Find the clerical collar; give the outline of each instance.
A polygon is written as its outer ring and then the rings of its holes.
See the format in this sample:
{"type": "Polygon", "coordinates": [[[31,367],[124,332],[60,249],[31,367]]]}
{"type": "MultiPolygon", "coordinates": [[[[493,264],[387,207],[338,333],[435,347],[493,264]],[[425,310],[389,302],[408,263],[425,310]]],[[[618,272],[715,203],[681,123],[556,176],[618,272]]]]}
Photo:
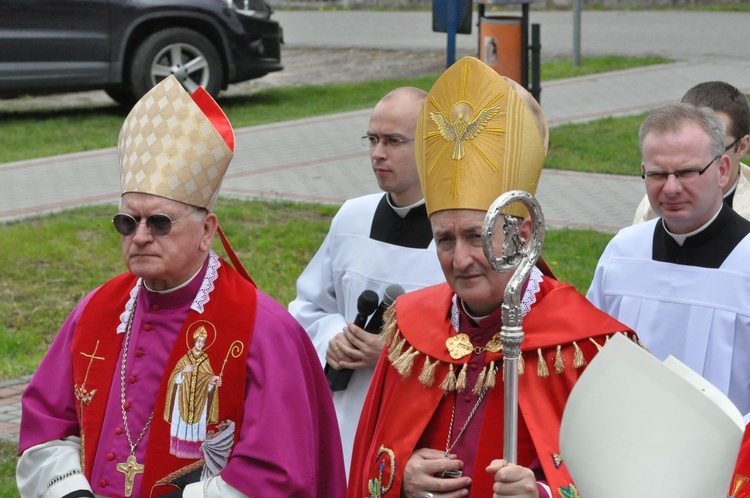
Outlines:
{"type": "Polygon", "coordinates": [[[710,226],[716,219],[721,211],[722,204],[717,211],[713,217],[706,223],[702,226],[695,230],[689,233],[683,234],[675,234],[669,231],[665,223],[663,217],[662,220],[663,228],[668,235],[672,237],[679,246],[682,246],[687,238],[696,235],[700,233],[710,226]]]}
{"type": "Polygon", "coordinates": [[[411,205],[402,207],[398,207],[393,205],[390,199],[390,193],[385,196],[389,205],[393,210],[396,214],[402,218],[406,217],[410,210],[421,205],[425,203],[424,199],[421,199],[415,203],[411,205]]]}
{"type": "Polygon", "coordinates": [[[476,324],[481,323],[479,322],[485,318],[486,318],[491,315],[477,316],[473,315],[463,301],[463,300],[460,299],[458,300],[461,306],[461,308],[468,317],[476,324]]]}
{"type": "Polygon", "coordinates": [[[144,288],[150,292],[157,294],[168,294],[176,291],[185,287],[189,285],[202,270],[205,265],[205,261],[204,263],[193,276],[181,284],[177,286],[170,289],[162,290],[161,291],[150,289],[145,280],[143,280],[143,284],[144,288]]]}

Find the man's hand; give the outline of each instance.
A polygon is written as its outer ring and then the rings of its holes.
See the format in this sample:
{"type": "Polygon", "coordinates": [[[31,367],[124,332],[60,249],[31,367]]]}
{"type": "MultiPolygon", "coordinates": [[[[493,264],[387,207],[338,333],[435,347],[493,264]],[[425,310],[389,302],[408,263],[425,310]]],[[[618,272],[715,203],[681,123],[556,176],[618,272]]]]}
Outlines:
{"type": "Polygon", "coordinates": [[[460,470],[463,466],[463,462],[457,459],[455,455],[451,455],[451,458],[446,458],[444,452],[428,448],[420,448],[413,453],[406,464],[402,486],[402,497],[407,498],[423,498],[430,493],[436,498],[453,498],[466,497],[469,493],[467,488],[471,483],[471,479],[467,476],[455,478],[444,478],[438,477],[442,472],[460,470]]]}
{"type": "Polygon", "coordinates": [[[510,464],[503,460],[493,460],[486,469],[489,473],[494,475],[495,482],[493,485],[493,498],[523,497],[524,498],[539,498],[536,482],[536,478],[532,470],[514,464],[510,464]]]}
{"type": "Polygon", "coordinates": [[[326,353],[326,361],[335,369],[347,368],[355,370],[375,366],[383,348],[379,334],[369,333],[350,322],[345,328],[330,341],[326,353]]]}

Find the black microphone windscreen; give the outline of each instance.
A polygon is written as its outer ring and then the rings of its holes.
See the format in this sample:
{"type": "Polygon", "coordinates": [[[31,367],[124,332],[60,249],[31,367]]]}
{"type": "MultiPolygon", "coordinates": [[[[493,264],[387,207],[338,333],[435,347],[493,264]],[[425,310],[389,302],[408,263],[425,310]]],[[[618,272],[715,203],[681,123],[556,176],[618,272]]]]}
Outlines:
{"type": "Polygon", "coordinates": [[[365,331],[372,333],[380,333],[383,325],[383,316],[387,309],[391,306],[398,296],[405,292],[402,286],[398,284],[391,284],[385,289],[382,302],[379,305],[364,328],[365,331]]]}
{"type": "Polygon", "coordinates": [[[379,296],[375,291],[369,290],[364,290],[358,298],[357,303],[357,309],[359,313],[363,315],[368,316],[373,313],[378,306],[379,296]]]}

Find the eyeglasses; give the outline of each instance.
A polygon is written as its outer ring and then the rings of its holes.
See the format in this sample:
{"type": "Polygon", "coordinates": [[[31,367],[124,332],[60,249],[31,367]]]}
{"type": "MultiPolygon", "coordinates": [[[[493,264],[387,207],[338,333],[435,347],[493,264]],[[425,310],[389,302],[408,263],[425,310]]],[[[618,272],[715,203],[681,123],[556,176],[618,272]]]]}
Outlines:
{"type": "Polygon", "coordinates": [[[725,147],[725,152],[729,152],[728,151],[736,146],[740,140],[740,138],[735,139],[733,142],[726,146],[725,147]]]}
{"type": "Polygon", "coordinates": [[[717,160],[723,156],[717,155],[703,168],[689,168],[677,170],[673,172],[657,171],[650,171],[642,173],[642,178],[650,182],[657,183],[661,183],[666,182],[670,175],[674,175],[675,179],[679,181],[688,181],[693,180],[700,176],[717,160]]]}
{"type": "Polygon", "coordinates": [[[173,224],[177,223],[188,217],[191,213],[175,220],[164,214],[154,214],[149,216],[144,220],[139,216],[135,217],[123,213],[119,213],[113,217],[112,223],[117,231],[124,236],[130,236],[134,235],[138,227],[142,223],[146,223],[146,226],[153,235],[160,236],[164,236],[170,233],[173,224]]]}
{"type": "Polygon", "coordinates": [[[406,138],[386,137],[380,137],[373,135],[366,135],[361,137],[361,143],[363,147],[370,149],[376,148],[378,144],[382,142],[385,147],[390,147],[394,148],[409,142],[412,142],[416,139],[412,138],[410,139],[406,138]]]}

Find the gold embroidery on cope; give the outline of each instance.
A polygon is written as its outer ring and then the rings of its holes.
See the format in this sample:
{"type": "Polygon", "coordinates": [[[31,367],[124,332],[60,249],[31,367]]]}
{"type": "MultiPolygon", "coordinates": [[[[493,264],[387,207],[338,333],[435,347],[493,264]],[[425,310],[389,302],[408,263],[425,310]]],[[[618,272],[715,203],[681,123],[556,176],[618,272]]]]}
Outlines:
{"type": "Polygon", "coordinates": [[[368,482],[368,491],[370,494],[370,498],[379,498],[386,494],[391,488],[395,479],[396,461],[395,454],[392,450],[381,445],[376,456],[376,461],[381,460],[377,469],[379,474],[377,479],[370,479],[368,482]],[[383,486],[383,475],[387,459],[390,462],[390,477],[387,485],[383,486]],[[384,454],[388,457],[386,458],[381,459],[384,454]]]}
{"type": "Polygon", "coordinates": [[[169,378],[168,393],[169,399],[165,406],[164,419],[170,423],[170,453],[180,458],[203,458],[202,444],[206,438],[206,429],[209,424],[216,424],[219,420],[219,400],[217,390],[222,384],[221,376],[215,374],[207,351],[215,341],[217,333],[214,325],[206,321],[199,321],[189,326],[186,340],[192,339],[193,344],[188,346],[188,352],[177,362],[169,378]]]}
{"type": "MultiPolygon", "coordinates": [[[[97,340],[94,350],[91,354],[89,354],[82,352],[80,354],[85,357],[89,358],[89,362],[83,382],[80,386],[74,384],[74,394],[80,405],[80,426],[84,427],[84,407],[89,405],[97,391],[97,389],[88,390],[86,386],[90,369],[94,360],[104,360],[105,358],[100,356],[96,356],[100,340],[97,340]]],[[[81,462],[82,468],[85,468],[85,438],[82,430],[81,432],[81,462]]]]}
{"type": "Polygon", "coordinates": [[[558,490],[563,498],[581,498],[576,488],[572,483],[567,487],[559,487],[558,490]]]}
{"type": "Polygon", "coordinates": [[[225,368],[229,360],[241,358],[245,347],[242,341],[236,340],[231,343],[224,356],[220,371],[217,376],[210,360],[220,358],[219,354],[209,355],[208,349],[215,344],[218,334],[216,326],[209,321],[199,320],[189,326],[185,337],[187,352],[176,364],[169,377],[168,392],[163,417],[170,425],[170,453],[178,458],[198,459],[198,461],[157,482],[176,485],[176,481],[185,479],[181,472],[188,473],[194,468],[202,467],[201,476],[203,480],[218,475],[227,463],[234,445],[235,423],[231,420],[219,421],[219,390],[223,383],[225,368]]]}

